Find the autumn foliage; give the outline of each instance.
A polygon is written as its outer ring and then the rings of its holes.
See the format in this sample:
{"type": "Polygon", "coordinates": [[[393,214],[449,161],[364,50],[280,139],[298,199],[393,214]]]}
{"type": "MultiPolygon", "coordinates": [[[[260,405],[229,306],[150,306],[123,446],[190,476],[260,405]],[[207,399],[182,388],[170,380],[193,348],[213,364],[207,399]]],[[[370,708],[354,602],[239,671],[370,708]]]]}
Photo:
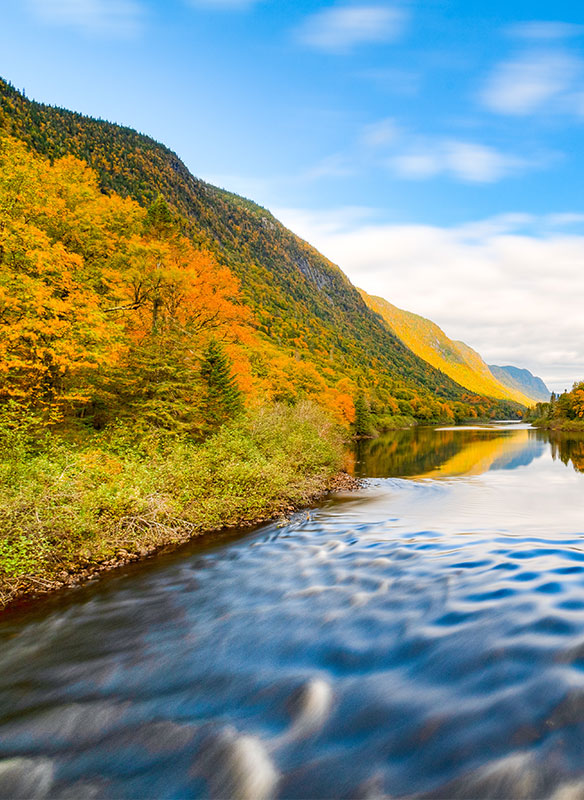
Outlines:
{"type": "Polygon", "coordinates": [[[293,404],[309,398],[328,410],[336,421],[347,428],[355,422],[355,402],[365,403],[379,427],[395,418],[432,422],[491,415],[497,407],[492,400],[461,392],[460,400],[442,399],[387,371],[377,371],[363,354],[358,365],[333,348],[323,349],[324,333],[306,328],[305,336],[298,321],[266,316],[266,309],[254,308],[235,274],[195,237],[184,219],[159,196],[145,208],[132,199],[102,190],[96,172],[71,154],[52,161],[31,152],[24,143],[10,136],[0,139],[0,399],[29,408],[50,423],[72,416],[90,421],[97,429],[124,415],[161,427],[201,436],[208,427],[209,415],[222,419],[222,412],[210,414],[205,362],[211,341],[217,343],[243,407],[275,402],[293,404]],[[287,324],[296,325],[295,334],[284,335],[287,324]]]}
{"type": "Polygon", "coordinates": [[[22,143],[6,138],[0,142],[0,316],[1,396],[43,411],[49,421],[107,399],[111,405],[144,396],[159,382],[173,385],[185,404],[196,405],[196,387],[202,351],[210,334],[240,348],[251,341],[248,310],[238,302],[238,282],[227,269],[219,267],[209,253],[194,247],[169,217],[164,226],[134,201],[101,193],[94,173],[78,160],[69,156],[51,163],[30,154],[22,143]]]}

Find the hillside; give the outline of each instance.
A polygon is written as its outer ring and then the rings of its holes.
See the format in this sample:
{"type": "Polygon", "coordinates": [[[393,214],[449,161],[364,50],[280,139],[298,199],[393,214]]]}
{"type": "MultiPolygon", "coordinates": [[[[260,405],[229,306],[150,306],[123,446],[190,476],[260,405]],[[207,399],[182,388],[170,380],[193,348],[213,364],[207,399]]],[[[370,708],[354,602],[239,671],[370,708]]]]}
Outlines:
{"type": "Polygon", "coordinates": [[[369,295],[360,289],[361,295],[370,308],[380,314],[398,338],[417,355],[470,391],[496,398],[510,400],[526,405],[532,404],[530,398],[514,386],[504,385],[496,379],[478,353],[462,342],[452,340],[433,322],[425,318],[398,308],[382,298],[369,295]]]}
{"type": "Polygon", "coordinates": [[[333,388],[346,379],[374,390],[382,407],[391,397],[411,406],[406,412],[427,420],[447,413],[436,402],[459,404],[454,414],[464,414],[460,404],[484,414],[512,414],[513,408],[500,406],[478,393],[473,394],[408,348],[365,303],[344,274],[331,262],[280,224],[269,212],[251,202],[194,178],[176,155],[153,140],[130,129],[28,100],[11,86],[0,79],[0,131],[22,141],[40,155],[54,160],[69,154],[85,160],[97,173],[102,191],[132,198],[145,208],[161,194],[192,243],[209,251],[219,264],[228,268],[240,281],[242,299],[253,312],[252,324],[268,351],[263,360],[252,357],[252,368],[257,376],[270,368],[272,348],[298,365],[291,380],[292,399],[307,393],[303,384],[314,380],[309,368],[316,368],[320,379],[333,388]],[[310,377],[301,376],[305,364],[310,377]]]}
{"type": "Polygon", "coordinates": [[[533,375],[529,370],[511,366],[488,365],[490,370],[499,382],[512,389],[521,392],[531,399],[540,402],[545,402],[549,401],[551,393],[542,379],[533,375]]]}

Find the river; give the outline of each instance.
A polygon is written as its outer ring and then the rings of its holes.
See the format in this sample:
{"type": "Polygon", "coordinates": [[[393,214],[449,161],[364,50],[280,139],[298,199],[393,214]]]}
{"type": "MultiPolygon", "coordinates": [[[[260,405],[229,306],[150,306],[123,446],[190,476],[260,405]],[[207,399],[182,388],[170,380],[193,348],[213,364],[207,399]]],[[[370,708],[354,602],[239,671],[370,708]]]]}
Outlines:
{"type": "Polygon", "coordinates": [[[522,424],[486,427],[400,431],[358,445],[353,470],[368,481],[358,493],[334,496],[317,508],[246,533],[217,537],[108,576],[102,581],[4,617],[0,622],[0,797],[47,798],[416,798],[584,798],[584,459],[584,438],[532,430],[522,424]]]}

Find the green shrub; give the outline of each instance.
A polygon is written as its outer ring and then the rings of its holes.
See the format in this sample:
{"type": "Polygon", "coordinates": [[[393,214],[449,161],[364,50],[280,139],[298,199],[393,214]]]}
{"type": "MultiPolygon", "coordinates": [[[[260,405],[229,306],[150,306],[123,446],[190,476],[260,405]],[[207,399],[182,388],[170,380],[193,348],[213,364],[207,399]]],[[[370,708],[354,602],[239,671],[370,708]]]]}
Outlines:
{"type": "Polygon", "coordinates": [[[295,406],[277,405],[261,408],[220,428],[218,432],[201,444],[184,437],[172,437],[158,429],[141,429],[117,424],[101,432],[46,434],[43,429],[19,428],[0,420],[0,492],[0,592],[14,580],[49,579],[80,564],[109,558],[121,548],[137,552],[154,546],[181,541],[197,532],[258,521],[310,502],[343,464],[343,437],[326,413],[308,401],[295,406]]]}

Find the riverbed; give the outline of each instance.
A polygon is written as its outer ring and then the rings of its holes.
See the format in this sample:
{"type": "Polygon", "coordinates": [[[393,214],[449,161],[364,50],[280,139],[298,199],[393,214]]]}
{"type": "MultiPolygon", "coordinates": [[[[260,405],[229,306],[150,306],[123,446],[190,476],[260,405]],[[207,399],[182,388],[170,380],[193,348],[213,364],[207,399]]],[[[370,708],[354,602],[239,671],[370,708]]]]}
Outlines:
{"type": "Polygon", "coordinates": [[[584,798],[584,436],[541,431],[513,424],[393,432],[358,444],[352,470],[366,481],[360,492],[334,495],[317,508],[295,514],[290,521],[192,544],[150,563],[130,567],[97,583],[4,617],[0,622],[0,797],[53,798],[493,798],[584,798]]]}

